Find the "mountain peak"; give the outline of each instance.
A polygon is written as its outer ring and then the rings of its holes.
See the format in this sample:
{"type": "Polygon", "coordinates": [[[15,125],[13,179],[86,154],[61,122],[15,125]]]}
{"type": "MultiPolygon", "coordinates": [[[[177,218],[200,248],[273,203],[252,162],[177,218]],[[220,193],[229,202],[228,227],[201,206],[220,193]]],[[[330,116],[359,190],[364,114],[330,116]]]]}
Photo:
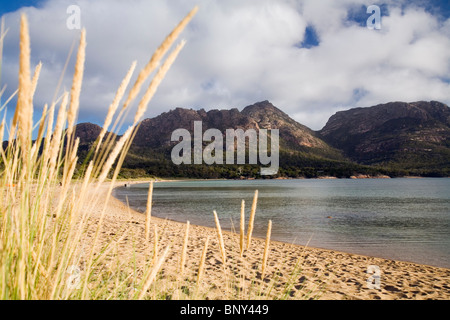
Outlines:
{"type": "Polygon", "coordinates": [[[267,100],[264,101],[258,102],[252,105],[250,105],[246,107],[242,110],[242,113],[246,115],[253,115],[259,113],[268,113],[266,112],[281,114],[288,116],[285,113],[276,107],[270,102],[267,100]]]}
{"type": "Polygon", "coordinates": [[[227,109],[213,109],[206,112],[202,109],[198,110],[178,108],[162,114],[154,118],[142,121],[141,125],[136,135],[134,142],[136,145],[157,147],[163,145],[170,145],[171,132],[179,128],[184,128],[193,133],[194,121],[202,121],[203,129],[215,128],[225,133],[226,129],[241,129],[245,130],[250,129],[279,129],[282,147],[295,150],[299,148],[308,148],[313,147],[323,149],[329,149],[328,145],[318,138],[315,132],[294,120],[267,100],[245,107],[241,112],[237,108],[227,109]]]}
{"type": "Polygon", "coordinates": [[[400,102],[392,102],[367,108],[357,108],[338,112],[330,118],[320,133],[324,140],[336,148],[343,150],[352,160],[367,164],[380,164],[392,162],[403,163],[403,167],[416,165],[418,161],[433,161],[437,167],[447,163],[450,152],[447,147],[450,141],[450,108],[445,104],[435,101],[419,101],[410,103],[400,102]]]}
{"type": "Polygon", "coordinates": [[[84,123],[76,124],[75,129],[75,137],[79,137],[80,141],[89,142],[95,141],[100,134],[100,133],[102,129],[99,125],[88,122],[84,123]]]}

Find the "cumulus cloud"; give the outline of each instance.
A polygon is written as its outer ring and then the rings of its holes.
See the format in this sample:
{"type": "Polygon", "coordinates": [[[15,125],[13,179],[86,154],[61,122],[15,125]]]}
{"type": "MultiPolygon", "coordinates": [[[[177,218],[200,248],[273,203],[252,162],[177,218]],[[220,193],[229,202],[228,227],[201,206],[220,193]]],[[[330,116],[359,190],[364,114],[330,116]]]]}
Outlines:
{"type": "MultiPolygon", "coordinates": [[[[450,19],[432,13],[414,2],[391,0],[384,3],[381,30],[370,30],[363,25],[369,15],[364,10],[373,1],[359,0],[334,1],[254,0],[146,1],[142,0],[126,1],[48,0],[36,8],[23,8],[30,20],[33,63],[44,62],[36,97],[36,108],[51,102],[62,70],[72,43],[78,38],[80,32],[66,28],[67,6],[75,4],[81,8],[81,25],[87,29],[87,46],[86,69],[81,98],[80,121],[90,121],[100,124],[119,84],[133,60],[138,60],[138,70],[143,67],[159,44],[183,16],[197,3],[201,9],[183,34],[187,44],[151,102],[147,116],[151,117],[175,107],[210,108],[242,108],[255,102],[267,99],[300,122],[316,130],[320,129],[334,112],[352,107],[365,107],[390,101],[437,100],[450,104],[450,19]],[[303,46],[306,28],[314,29],[317,44],[309,46],[303,46]],[[359,12],[359,21],[349,17],[350,12],[359,12]]],[[[10,29],[5,43],[2,82],[7,82],[9,93],[17,86],[18,24],[20,12],[6,14],[6,24],[10,29]]],[[[73,55],[61,89],[70,89],[74,59],[73,55]]]]}

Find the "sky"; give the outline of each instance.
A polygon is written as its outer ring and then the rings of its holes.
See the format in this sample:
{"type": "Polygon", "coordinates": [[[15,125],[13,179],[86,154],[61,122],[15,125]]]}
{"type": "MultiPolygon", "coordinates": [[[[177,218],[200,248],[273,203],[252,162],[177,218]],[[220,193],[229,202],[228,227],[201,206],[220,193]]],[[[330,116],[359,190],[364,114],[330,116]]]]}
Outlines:
{"type": "MultiPolygon", "coordinates": [[[[438,100],[450,106],[450,1],[400,0],[231,0],[94,0],[56,0],[8,1],[0,0],[0,15],[4,17],[8,31],[4,44],[0,86],[6,86],[2,102],[17,89],[20,14],[25,13],[29,20],[32,61],[33,67],[41,61],[43,65],[34,100],[35,116],[39,117],[44,104],[52,102],[58,82],[73,42],[78,42],[80,30],[67,28],[68,8],[71,4],[80,7],[80,27],[86,29],[87,42],[85,71],[81,95],[79,122],[91,122],[101,125],[116,91],[132,62],[137,60],[137,67],[131,83],[165,37],[196,4],[200,10],[179,38],[188,41],[150,103],[145,117],[153,117],[177,107],[209,110],[218,109],[242,108],[260,101],[268,100],[299,122],[315,130],[320,130],[335,112],[356,107],[367,107],[392,101],[438,100]],[[381,10],[381,29],[367,28],[367,20],[372,14],[366,8],[376,4],[381,10]]],[[[65,90],[70,91],[76,53],[71,56],[58,96],[65,90]]],[[[0,116],[10,119],[15,107],[14,99],[0,112],[0,116]]],[[[131,113],[125,124],[132,124],[131,113]]]]}

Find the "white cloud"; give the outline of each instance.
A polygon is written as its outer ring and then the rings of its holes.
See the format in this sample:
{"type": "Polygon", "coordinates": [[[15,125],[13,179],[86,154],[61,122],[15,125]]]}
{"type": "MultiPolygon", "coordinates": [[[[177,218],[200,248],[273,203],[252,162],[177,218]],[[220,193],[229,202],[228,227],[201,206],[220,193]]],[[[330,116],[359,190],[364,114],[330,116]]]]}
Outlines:
{"type": "MultiPolygon", "coordinates": [[[[72,4],[80,5],[82,26],[87,28],[87,43],[86,72],[82,90],[80,120],[101,123],[115,91],[133,60],[138,60],[138,70],[143,67],[159,44],[184,15],[197,3],[201,9],[182,35],[188,42],[151,102],[147,116],[154,116],[175,107],[221,108],[242,107],[255,102],[267,99],[302,123],[314,129],[320,129],[335,111],[357,106],[367,106],[390,101],[437,100],[450,104],[450,85],[447,80],[450,69],[450,19],[443,22],[418,7],[407,7],[404,11],[397,9],[395,0],[388,2],[389,16],[382,17],[382,29],[377,32],[346,21],[348,8],[373,4],[366,0],[349,0],[341,1],[247,0],[153,1],[69,0],[65,1],[47,0],[40,9],[25,9],[30,21],[33,65],[42,60],[44,65],[36,96],[36,108],[51,101],[70,47],[80,33],[66,28],[67,7],[72,4]],[[296,46],[304,40],[305,28],[311,24],[319,35],[320,45],[309,49],[296,46]]],[[[6,24],[10,28],[5,45],[2,81],[7,82],[10,93],[17,84],[18,24],[19,12],[7,14],[6,24]]],[[[74,52],[61,88],[70,89],[74,58],[74,52]]]]}

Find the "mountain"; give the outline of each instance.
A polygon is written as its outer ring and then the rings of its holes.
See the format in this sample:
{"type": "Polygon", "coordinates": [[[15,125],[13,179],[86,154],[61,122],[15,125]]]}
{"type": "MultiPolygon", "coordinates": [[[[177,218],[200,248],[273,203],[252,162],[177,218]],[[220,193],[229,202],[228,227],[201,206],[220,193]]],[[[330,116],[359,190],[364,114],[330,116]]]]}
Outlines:
{"type": "MultiPolygon", "coordinates": [[[[226,129],[278,129],[280,140],[280,168],[277,177],[316,177],[325,176],[350,177],[355,175],[376,176],[386,175],[393,176],[415,175],[430,176],[450,176],[450,110],[448,106],[436,101],[426,102],[422,101],[410,103],[394,102],[366,108],[356,108],[339,112],[332,116],[322,130],[314,131],[292,119],[285,113],[266,100],[246,107],[241,111],[235,108],[227,110],[198,110],[177,108],[141,122],[123,165],[121,173],[122,177],[148,176],[206,178],[242,178],[259,177],[260,165],[175,165],[171,160],[171,151],[178,141],[171,141],[171,136],[174,130],[183,128],[194,134],[194,121],[201,121],[203,132],[211,128],[219,129],[225,136],[226,129]]],[[[100,133],[101,127],[90,123],[77,124],[76,135],[81,138],[80,149],[83,158],[100,133]]],[[[210,142],[203,142],[204,147],[210,142]]]]}
{"type": "Polygon", "coordinates": [[[207,112],[203,109],[197,110],[178,108],[162,114],[154,118],[142,120],[139,129],[134,140],[134,145],[155,148],[159,148],[162,146],[170,146],[174,144],[170,141],[172,132],[178,128],[182,128],[186,129],[192,133],[194,129],[194,121],[202,121],[203,131],[212,128],[219,129],[224,135],[226,130],[230,128],[246,130],[251,129],[279,129],[280,139],[280,147],[285,150],[308,151],[318,153],[331,158],[343,159],[339,151],[332,148],[319,137],[317,133],[292,119],[285,113],[274,106],[268,101],[264,101],[245,107],[241,112],[235,108],[228,110],[219,110],[215,109],[207,112]]]}
{"type": "MultiPolygon", "coordinates": [[[[329,152],[336,152],[329,145],[319,138],[316,132],[290,118],[287,114],[274,106],[268,101],[264,101],[246,107],[242,110],[242,114],[252,120],[255,124],[256,129],[270,128],[279,129],[282,140],[282,147],[288,149],[310,151],[313,149],[329,152]]],[[[331,157],[336,157],[338,153],[336,153],[331,157]]]]}
{"type": "MultiPolygon", "coordinates": [[[[95,142],[99,136],[102,129],[100,126],[92,123],[87,122],[78,124],[74,127],[74,134],[75,138],[79,137],[80,141],[78,151],[79,162],[82,162],[88,156],[89,152],[94,145],[95,142]]],[[[67,139],[65,139],[65,147],[67,144],[67,139]]]]}
{"type": "MultiPolygon", "coordinates": [[[[201,121],[203,132],[211,128],[217,129],[225,135],[226,129],[241,129],[245,131],[249,129],[278,129],[280,140],[280,160],[281,172],[291,176],[305,176],[312,177],[322,173],[331,175],[338,172],[331,172],[338,167],[354,166],[343,156],[342,152],[332,147],[322,140],[317,133],[292,119],[285,113],[274,106],[268,101],[262,101],[246,107],[241,111],[235,108],[227,110],[219,110],[215,109],[209,111],[177,108],[153,118],[143,120],[140,124],[132,145],[125,160],[124,167],[130,169],[142,169],[153,174],[164,172],[182,176],[204,177],[210,175],[217,177],[235,177],[235,170],[239,171],[239,176],[253,176],[260,166],[247,165],[239,166],[220,165],[208,166],[174,166],[170,160],[171,150],[178,142],[171,142],[172,132],[177,129],[186,129],[192,134],[194,130],[194,121],[201,121]]],[[[210,143],[204,142],[204,146],[210,143]]]]}
{"type": "Polygon", "coordinates": [[[79,137],[82,144],[87,144],[95,142],[95,141],[100,134],[102,127],[92,123],[81,123],[76,125],[74,130],[75,132],[75,137],[79,137]]]}
{"type": "Polygon", "coordinates": [[[417,173],[430,173],[434,171],[448,170],[450,166],[450,108],[445,104],[435,101],[419,101],[410,103],[400,102],[394,102],[382,104],[367,108],[357,108],[338,112],[332,116],[322,130],[318,132],[320,137],[332,146],[342,151],[352,160],[362,164],[387,166],[399,168],[406,170],[413,170],[417,173]]]}

